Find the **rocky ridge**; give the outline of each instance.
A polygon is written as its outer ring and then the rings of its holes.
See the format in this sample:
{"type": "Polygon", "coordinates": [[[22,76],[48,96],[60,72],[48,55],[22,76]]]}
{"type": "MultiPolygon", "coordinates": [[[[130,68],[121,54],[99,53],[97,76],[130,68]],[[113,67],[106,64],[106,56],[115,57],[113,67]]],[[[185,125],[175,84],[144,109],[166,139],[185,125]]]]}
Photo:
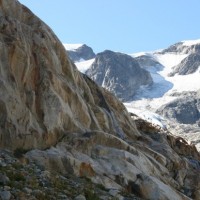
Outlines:
{"type": "Polygon", "coordinates": [[[135,58],[141,67],[148,70],[148,67],[157,66],[159,66],[160,68],[161,64],[153,58],[151,57],[153,56],[144,55],[140,55],[142,56],[139,56],[135,58]]]}
{"type": "Polygon", "coordinates": [[[200,41],[197,42],[199,43],[193,43],[193,45],[191,41],[191,44],[188,45],[187,42],[183,41],[181,42],[177,42],[179,43],[174,44],[169,47],[165,49],[160,52],[161,54],[170,53],[188,54],[196,53],[200,51],[200,41]]]}
{"type": "Polygon", "coordinates": [[[200,156],[195,147],[189,144],[182,138],[173,136],[168,132],[152,125],[136,117],[131,117],[122,103],[110,93],[97,85],[85,75],[79,73],[75,65],[70,61],[63,46],[50,28],[38,18],[28,9],[15,0],[0,0],[0,17],[0,53],[1,57],[0,64],[0,123],[0,148],[1,174],[0,195],[2,199],[43,199],[47,198],[68,199],[148,199],[157,200],[161,199],[178,200],[199,199],[200,189],[199,165],[200,156]]]}
{"type": "Polygon", "coordinates": [[[192,41],[189,42],[185,41],[174,44],[160,52],[160,54],[170,53],[174,53],[182,55],[184,54],[188,54],[188,56],[184,59],[176,66],[173,67],[173,70],[170,74],[169,72],[169,76],[174,76],[175,74],[184,75],[192,74],[192,73],[196,72],[200,65],[199,52],[200,54],[200,44],[197,40],[196,42],[192,41]]]}
{"type": "Polygon", "coordinates": [[[87,60],[91,59],[95,57],[95,53],[93,52],[92,48],[84,44],[79,47],[75,49],[71,50],[67,49],[67,45],[64,45],[66,48],[68,55],[73,62],[77,62],[83,60],[87,60]]]}
{"type": "Polygon", "coordinates": [[[173,96],[178,96],[178,98],[173,101],[166,104],[161,107],[156,111],[170,121],[169,122],[169,124],[168,129],[172,131],[175,134],[179,133],[179,135],[187,139],[191,144],[196,145],[199,151],[199,143],[200,139],[199,139],[200,117],[200,91],[196,91],[198,92],[189,92],[173,94],[173,96]]]}

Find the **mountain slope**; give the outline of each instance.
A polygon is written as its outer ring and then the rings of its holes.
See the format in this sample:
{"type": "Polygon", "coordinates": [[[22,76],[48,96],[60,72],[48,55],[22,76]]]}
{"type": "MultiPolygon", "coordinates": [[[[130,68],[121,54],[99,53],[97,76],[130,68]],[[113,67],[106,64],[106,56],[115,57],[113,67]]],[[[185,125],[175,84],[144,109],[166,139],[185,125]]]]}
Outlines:
{"type": "Polygon", "coordinates": [[[132,119],[123,104],[110,93],[97,85],[90,78],[78,72],[77,68],[70,60],[63,46],[50,28],[17,1],[13,0],[0,0],[0,7],[1,18],[0,25],[0,56],[0,78],[1,82],[0,89],[0,116],[1,120],[0,133],[0,148],[6,152],[0,152],[1,160],[1,172],[0,196],[9,199],[26,199],[24,192],[29,193],[28,198],[37,199],[51,198],[56,199],[73,199],[77,196],[90,199],[121,199],[125,198],[134,199],[163,199],[170,200],[199,199],[200,178],[199,169],[200,156],[195,147],[189,145],[181,138],[175,138],[170,134],[138,118],[132,119]],[[14,151],[14,155],[19,158],[17,162],[15,157],[6,150],[14,151]],[[85,187],[90,184],[89,191],[83,189],[85,183],[85,187]]]}

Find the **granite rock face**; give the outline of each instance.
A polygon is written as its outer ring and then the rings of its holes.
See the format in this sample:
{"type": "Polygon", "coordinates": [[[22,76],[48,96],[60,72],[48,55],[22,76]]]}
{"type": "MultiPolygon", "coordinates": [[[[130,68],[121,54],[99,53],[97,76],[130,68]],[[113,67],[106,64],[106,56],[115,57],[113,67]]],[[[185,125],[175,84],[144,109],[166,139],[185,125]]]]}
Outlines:
{"type": "Polygon", "coordinates": [[[77,62],[81,60],[87,60],[91,59],[95,57],[95,53],[93,52],[92,48],[84,44],[83,45],[76,49],[72,51],[71,49],[71,51],[69,50],[67,51],[68,55],[73,62],[77,62]]]}
{"type": "Polygon", "coordinates": [[[120,53],[113,52],[108,50],[104,51],[104,52],[97,54],[95,60],[90,68],[86,72],[87,75],[99,85],[105,88],[112,93],[122,101],[127,101],[133,98],[137,90],[141,86],[146,86],[152,84],[152,79],[150,75],[146,70],[142,69],[136,60],[130,56],[120,53]]]}
{"type": "Polygon", "coordinates": [[[120,124],[124,122],[124,126],[134,129],[134,125],[128,117],[127,112],[121,103],[116,100],[110,95],[110,102],[115,101],[116,107],[120,108],[120,116],[123,112],[125,118],[121,117],[120,121],[116,117],[117,113],[114,107],[110,106],[104,96],[104,90],[99,88],[86,77],[80,74],[73,63],[69,59],[63,46],[48,26],[35,16],[26,8],[22,6],[16,0],[10,0],[6,1],[1,1],[0,8],[1,17],[0,20],[0,53],[1,57],[0,64],[0,120],[1,118],[0,135],[1,139],[0,146],[13,149],[20,147],[27,149],[36,148],[47,148],[54,144],[68,132],[84,132],[90,130],[98,130],[112,132],[117,135],[120,129],[122,136],[124,133],[120,124]],[[116,130],[117,124],[120,128],[116,130]]]}
{"type": "MultiPolygon", "coordinates": [[[[19,199],[15,195],[20,194],[20,199],[26,199],[31,194],[39,199],[44,198],[48,193],[51,197],[58,195],[58,199],[67,198],[71,200],[80,195],[87,197],[95,197],[93,193],[84,190],[83,185],[87,184],[89,188],[99,192],[98,199],[110,199],[111,193],[114,198],[123,199],[128,193],[132,196],[128,199],[162,199],[169,200],[174,199],[178,200],[199,199],[200,187],[200,156],[195,147],[189,144],[181,138],[174,137],[168,132],[154,126],[138,118],[133,119],[120,101],[107,91],[98,86],[88,77],[79,73],[75,65],[70,61],[63,46],[48,26],[46,25],[29,10],[15,0],[0,0],[0,83],[0,148],[12,151],[19,157],[23,165],[13,164],[17,160],[0,152],[0,167],[5,180],[0,187],[1,197],[4,193],[5,188],[12,199],[19,199]],[[83,182],[84,177],[92,181],[83,182]],[[20,187],[24,188],[23,192],[16,189],[20,187]],[[78,188],[81,193],[72,188],[78,188]],[[48,180],[53,176],[53,180],[48,180]],[[19,183],[15,184],[17,179],[19,183]],[[35,182],[31,182],[33,178],[35,182]],[[9,181],[13,181],[8,185],[9,181]]],[[[137,80],[141,83],[150,83],[151,79],[148,73],[143,71],[135,61],[130,58],[130,69],[137,74],[142,73],[149,81],[137,80]]],[[[117,59],[123,55],[110,53],[117,59]]]]}

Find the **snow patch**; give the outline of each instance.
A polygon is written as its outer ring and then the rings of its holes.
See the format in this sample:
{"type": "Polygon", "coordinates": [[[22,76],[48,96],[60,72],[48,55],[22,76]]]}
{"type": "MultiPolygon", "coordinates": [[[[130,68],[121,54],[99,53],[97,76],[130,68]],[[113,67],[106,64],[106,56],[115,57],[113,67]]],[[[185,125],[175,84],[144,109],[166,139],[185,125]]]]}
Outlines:
{"type": "Polygon", "coordinates": [[[157,125],[164,129],[166,128],[165,121],[165,119],[159,115],[150,111],[146,110],[142,110],[141,108],[141,110],[136,108],[133,108],[132,104],[128,103],[124,103],[124,104],[126,107],[128,111],[128,112],[136,114],[136,115],[145,120],[153,124],[153,125],[157,125]]]}
{"type": "Polygon", "coordinates": [[[200,87],[200,72],[198,69],[195,73],[186,75],[176,75],[173,77],[167,77],[166,79],[174,85],[171,91],[169,91],[170,93],[173,92],[193,91],[197,91],[200,87]]]}
{"type": "Polygon", "coordinates": [[[75,63],[75,64],[80,72],[85,73],[91,66],[95,59],[96,58],[94,58],[89,60],[78,62],[75,63]]]}
{"type": "Polygon", "coordinates": [[[74,51],[80,47],[84,45],[82,44],[63,44],[63,45],[67,51],[74,51]]]}
{"type": "Polygon", "coordinates": [[[174,66],[178,65],[182,60],[188,56],[188,54],[184,54],[180,55],[175,53],[160,54],[162,53],[152,53],[152,58],[153,58],[163,65],[163,68],[159,69],[155,66],[149,67],[147,68],[151,75],[153,79],[153,85],[146,87],[142,87],[138,90],[134,99],[129,105],[129,108],[133,108],[133,109],[137,108],[140,110],[144,110],[146,109],[154,112],[160,107],[165,104],[170,102],[179,97],[170,95],[176,92],[193,91],[197,91],[200,86],[200,67],[196,72],[192,74],[186,75],[177,75],[170,77],[167,75],[172,71],[174,66]]]}
{"type": "Polygon", "coordinates": [[[162,72],[163,76],[167,76],[171,71],[173,67],[177,65],[184,59],[189,55],[187,54],[182,54],[170,53],[162,54],[156,53],[152,55],[154,58],[156,60],[161,64],[165,67],[164,68],[162,72]]]}

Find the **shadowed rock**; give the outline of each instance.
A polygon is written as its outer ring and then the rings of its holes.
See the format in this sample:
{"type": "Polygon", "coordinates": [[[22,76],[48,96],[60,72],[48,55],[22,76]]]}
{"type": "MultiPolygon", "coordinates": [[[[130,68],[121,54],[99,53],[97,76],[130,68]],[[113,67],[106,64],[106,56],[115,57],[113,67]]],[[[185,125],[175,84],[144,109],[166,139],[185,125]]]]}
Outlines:
{"type": "Polygon", "coordinates": [[[146,70],[142,69],[136,60],[130,56],[120,53],[113,52],[108,50],[104,51],[104,52],[97,54],[95,60],[90,68],[85,73],[99,85],[105,88],[109,91],[113,93],[117,97],[123,101],[127,101],[132,99],[138,89],[143,85],[152,85],[152,79],[150,75],[146,70]]]}

